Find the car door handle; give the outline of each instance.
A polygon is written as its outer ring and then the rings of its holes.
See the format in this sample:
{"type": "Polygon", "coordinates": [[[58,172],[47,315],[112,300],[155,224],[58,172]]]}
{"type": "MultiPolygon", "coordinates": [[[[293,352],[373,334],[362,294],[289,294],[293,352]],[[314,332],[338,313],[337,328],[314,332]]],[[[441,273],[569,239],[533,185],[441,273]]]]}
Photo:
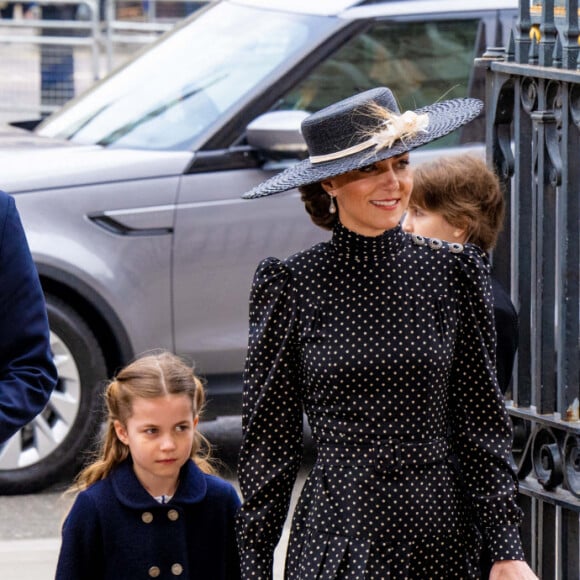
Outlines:
{"type": "Polygon", "coordinates": [[[106,211],[88,215],[88,219],[100,227],[113,234],[125,236],[155,236],[172,234],[174,230],[173,225],[175,206],[171,205],[169,206],[158,206],[147,208],[138,208],[106,211]]]}

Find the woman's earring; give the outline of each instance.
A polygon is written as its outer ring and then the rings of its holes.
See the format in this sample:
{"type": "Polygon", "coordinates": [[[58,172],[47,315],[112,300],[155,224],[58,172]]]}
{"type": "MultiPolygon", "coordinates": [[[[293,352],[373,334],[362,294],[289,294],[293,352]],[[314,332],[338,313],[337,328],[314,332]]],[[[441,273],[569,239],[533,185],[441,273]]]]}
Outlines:
{"type": "Polygon", "coordinates": [[[334,196],[330,195],[329,194],[330,199],[329,210],[328,210],[330,214],[335,214],[337,210],[334,199],[334,196]]]}

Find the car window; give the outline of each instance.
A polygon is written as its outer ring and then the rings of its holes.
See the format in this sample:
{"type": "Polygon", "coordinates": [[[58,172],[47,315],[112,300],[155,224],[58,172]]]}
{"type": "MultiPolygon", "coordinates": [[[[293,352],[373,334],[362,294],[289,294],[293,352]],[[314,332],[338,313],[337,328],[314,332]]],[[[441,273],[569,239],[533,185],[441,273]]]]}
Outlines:
{"type": "Polygon", "coordinates": [[[84,95],[68,104],[59,114],[51,117],[39,127],[38,133],[50,137],[60,137],[84,144],[151,149],[185,149],[229,108],[242,99],[279,66],[325,30],[337,25],[328,18],[264,10],[227,3],[220,3],[200,13],[189,22],[177,28],[169,37],[154,45],[138,59],[132,61],[84,95]]]}
{"type": "MultiPolygon", "coordinates": [[[[351,39],[325,61],[321,63],[299,84],[276,104],[275,110],[300,109],[313,112],[354,93],[378,86],[389,86],[400,100],[399,105],[402,110],[414,109],[444,99],[469,96],[484,97],[484,83],[483,72],[476,78],[478,70],[473,67],[474,57],[485,48],[485,23],[478,18],[451,20],[395,21],[376,22],[368,29],[351,39]]],[[[433,144],[438,147],[455,145],[462,139],[461,132],[456,132],[433,144]]],[[[483,140],[483,132],[477,140],[483,140]]]]}

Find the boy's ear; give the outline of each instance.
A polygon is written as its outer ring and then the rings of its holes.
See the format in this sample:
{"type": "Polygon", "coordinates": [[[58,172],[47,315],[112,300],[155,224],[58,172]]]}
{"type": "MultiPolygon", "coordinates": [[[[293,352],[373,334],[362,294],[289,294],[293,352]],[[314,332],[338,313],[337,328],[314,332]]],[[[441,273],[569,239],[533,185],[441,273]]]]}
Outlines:
{"type": "Polygon", "coordinates": [[[453,232],[453,235],[457,241],[458,240],[466,239],[466,233],[467,229],[465,228],[455,228],[453,232]]]}
{"type": "Polygon", "coordinates": [[[128,439],[127,432],[125,428],[119,420],[115,420],[113,424],[114,426],[115,431],[118,438],[123,444],[128,445],[128,439]]]}
{"type": "Polygon", "coordinates": [[[461,220],[461,222],[454,228],[453,233],[455,240],[463,243],[468,241],[468,237],[470,229],[470,224],[468,220],[461,220]]]}
{"type": "Polygon", "coordinates": [[[198,427],[197,426],[199,422],[199,416],[196,416],[193,421],[194,427],[198,427]]]}

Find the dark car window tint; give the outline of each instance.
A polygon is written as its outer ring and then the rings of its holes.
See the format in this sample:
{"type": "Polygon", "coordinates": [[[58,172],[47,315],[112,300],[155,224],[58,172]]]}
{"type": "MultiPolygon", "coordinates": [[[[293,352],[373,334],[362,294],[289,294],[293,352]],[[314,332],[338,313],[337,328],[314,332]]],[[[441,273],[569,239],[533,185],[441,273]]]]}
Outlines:
{"type": "MultiPolygon", "coordinates": [[[[415,109],[437,101],[456,97],[475,96],[483,98],[483,82],[475,83],[477,71],[473,66],[474,59],[484,48],[485,28],[481,19],[462,19],[458,20],[435,20],[420,22],[378,22],[361,34],[351,39],[330,57],[315,68],[308,77],[297,86],[279,102],[276,108],[280,110],[299,109],[313,112],[354,93],[378,86],[389,86],[400,100],[401,110],[415,109]]],[[[437,142],[434,146],[453,145],[464,139],[459,131],[437,142]]],[[[470,136],[469,140],[484,140],[483,134],[470,136]]]]}

